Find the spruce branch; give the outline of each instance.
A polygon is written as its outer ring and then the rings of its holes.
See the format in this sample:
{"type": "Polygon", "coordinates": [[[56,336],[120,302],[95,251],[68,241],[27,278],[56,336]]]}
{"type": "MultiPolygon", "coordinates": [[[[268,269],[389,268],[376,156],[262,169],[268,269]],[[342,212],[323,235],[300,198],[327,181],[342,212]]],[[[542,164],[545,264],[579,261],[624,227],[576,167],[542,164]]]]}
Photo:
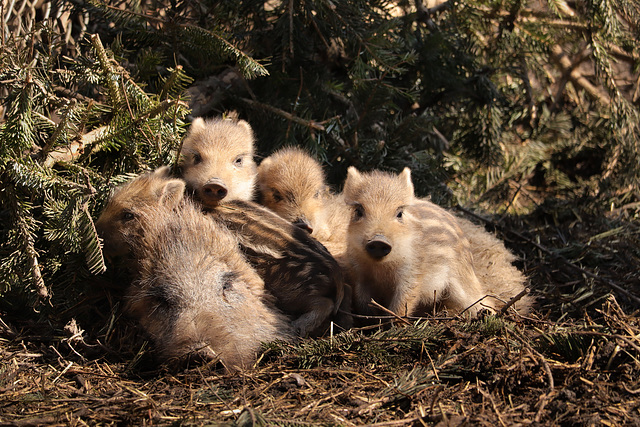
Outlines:
{"type": "Polygon", "coordinates": [[[31,272],[31,276],[39,297],[42,300],[49,299],[50,295],[47,287],[45,284],[40,267],[37,253],[35,249],[33,239],[28,236],[25,230],[25,226],[23,222],[19,221],[18,225],[21,233],[26,237],[24,243],[24,248],[28,261],[29,268],[31,272]]]}
{"type": "Polygon", "coordinates": [[[18,234],[17,239],[22,245],[22,252],[26,259],[31,281],[35,287],[40,301],[47,300],[50,298],[50,294],[43,278],[37,252],[35,248],[35,243],[34,233],[27,221],[31,218],[28,209],[24,209],[22,205],[24,201],[20,199],[16,193],[16,188],[14,183],[10,183],[4,188],[9,197],[5,200],[10,206],[15,228],[18,234]]]}
{"type": "MultiPolygon", "coordinates": [[[[565,61],[563,71],[554,96],[554,101],[550,109],[551,113],[557,111],[559,107],[564,93],[566,89],[566,85],[571,79],[571,73],[576,70],[583,63],[589,59],[590,54],[587,48],[585,46],[573,61],[565,61]]],[[[574,78],[578,76],[577,73],[574,78]]],[[[559,52],[562,52],[561,48],[559,52]]],[[[577,87],[579,85],[575,83],[577,87]]]]}
{"type": "MultiPolygon", "coordinates": [[[[84,135],[80,135],[78,130],[82,129],[86,126],[95,103],[90,99],[86,106],[80,106],[81,113],[79,115],[74,111],[70,127],[74,129],[74,134],[73,138],[69,137],[70,141],[66,146],[61,147],[49,152],[44,164],[45,167],[50,167],[59,162],[70,162],[79,159],[83,154],[86,143],[84,135]]],[[[76,98],[73,98],[71,104],[73,107],[77,103],[76,98]]]]}
{"type": "MultiPolygon", "coordinates": [[[[182,108],[188,111],[188,105],[183,101],[179,100],[169,99],[152,106],[147,110],[135,115],[132,109],[128,109],[131,119],[124,124],[119,126],[109,125],[102,126],[91,131],[83,136],[81,144],[85,147],[79,161],[85,159],[94,152],[109,148],[108,144],[114,141],[124,138],[133,130],[138,129],[140,125],[147,124],[148,120],[155,118],[170,110],[171,108],[176,107],[182,108]]],[[[117,142],[117,146],[122,145],[117,142]]]]}
{"type": "Polygon", "coordinates": [[[576,16],[575,11],[569,6],[565,0],[547,0],[547,4],[548,4],[553,13],[560,17],[569,16],[567,17],[572,17],[576,16]]]}
{"type": "Polygon", "coordinates": [[[180,20],[181,16],[172,21],[129,10],[123,10],[96,0],[91,0],[89,4],[114,21],[120,27],[124,29],[137,29],[140,37],[166,45],[168,40],[173,40],[183,49],[189,49],[201,55],[203,51],[207,54],[235,61],[244,77],[248,79],[269,74],[266,68],[236,47],[225,38],[219,28],[213,31],[187,23],[187,19],[180,20]],[[147,25],[150,21],[154,25],[147,25]]]}
{"type": "Polygon", "coordinates": [[[571,82],[579,88],[583,89],[591,97],[602,105],[605,106],[612,102],[609,96],[595,86],[579,72],[571,61],[564,53],[562,47],[558,45],[551,46],[551,57],[557,65],[561,68],[562,72],[567,74],[571,82]]]}
{"type": "Polygon", "coordinates": [[[88,209],[88,200],[85,200],[82,206],[79,218],[79,230],[81,237],[81,242],[89,271],[93,274],[100,274],[107,270],[101,248],[100,239],[97,233],[95,226],[88,209]]]}
{"type": "Polygon", "coordinates": [[[250,79],[256,77],[269,75],[268,70],[262,65],[236,47],[220,35],[215,32],[206,30],[193,25],[180,25],[177,29],[182,42],[186,44],[195,43],[190,47],[201,49],[203,46],[213,51],[218,51],[222,56],[227,57],[235,61],[243,77],[250,79]]]}
{"type": "Polygon", "coordinates": [[[455,2],[452,0],[448,0],[441,3],[431,8],[427,8],[421,0],[415,0],[416,14],[416,20],[425,24],[430,31],[438,31],[437,25],[433,22],[432,17],[434,15],[450,9],[455,6],[455,2]]]}
{"type": "Polygon", "coordinates": [[[90,38],[97,55],[101,69],[105,77],[105,81],[108,89],[111,101],[111,105],[117,108],[121,105],[120,88],[117,82],[119,77],[115,74],[109,58],[98,34],[93,34],[90,38]]]}
{"type": "Polygon", "coordinates": [[[172,93],[176,92],[176,89],[180,91],[185,89],[186,85],[190,84],[193,80],[185,74],[182,65],[177,65],[175,69],[168,69],[171,73],[169,77],[166,79],[161,91],[158,97],[161,100],[165,100],[172,93]]]}
{"type": "Polygon", "coordinates": [[[258,109],[262,109],[280,116],[290,121],[300,125],[317,131],[324,132],[326,130],[322,122],[317,122],[313,120],[306,120],[271,105],[245,98],[240,98],[240,100],[248,105],[253,108],[258,109]]]}
{"type": "Polygon", "coordinates": [[[54,131],[48,139],[45,145],[41,150],[39,154],[40,162],[44,162],[55,144],[60,136],[65,132],[69,124],[70,116],[74,115],[72,110],[76,104],[75,100],[72,99],[67,103],[63,113],[60,118],[60,120],[56,127],[54,131]]]}
{"type": "Polygon", "coordinates": [[[327,0],[321,0],[322,2],[327,3],[327,8],[337,21],[341,23],[356,39],[361,47],[363,47],[376,62],[379,67],[388,68],[394,73],[398,73],[401,71],[394,68],[394,66],[387,64],[387,61],[373,49],[371,44],[362,36],[360,32],[355,30],[337,11],[335,7],[327,0]]]}
{"type": "Polygon", "coordinates": [[[66,147],[61,147],[49,153],[46,160],[44,161],[43,166],[47,168],[51,168],[56,164],[60,162],[71,162],[80,158],[84,151],[84,144],[82,140],[76,141],[69,143],[66,147]]]}
{"type": "Polygon", "coordinates": [[[173,107],[181,107],[188,110],[189,107],[188,104],[181,100],[177,99],[168,99],[164,100],[146,111],[142,112],[142,114],[136,118],[136,121],[141,122],[150,119],[154,118],[168,111],[173,107]]]}

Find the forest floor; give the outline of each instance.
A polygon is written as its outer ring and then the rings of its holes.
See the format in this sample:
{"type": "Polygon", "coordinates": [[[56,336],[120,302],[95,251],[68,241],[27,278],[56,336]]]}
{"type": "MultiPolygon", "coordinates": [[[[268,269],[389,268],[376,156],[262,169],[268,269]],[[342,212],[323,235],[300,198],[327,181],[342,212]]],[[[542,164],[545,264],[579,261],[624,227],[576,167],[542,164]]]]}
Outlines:
{"type": "Polygon", "coordinates": [[[94,328],[85,319],[62,329],[44,321],[24,323],[0,312],[0,425],[93,425],[97,424],[140,425],[368,425],[385,426],[532,425],[640,425],[640,229],[633,210],[620,209],[597,217],[567,206],[517,218],[495,218],[485,223],[521,258],[518,265],[527,275],[538,305],[533,313],[525,317],[514,314],[487,316],[474,320],[440,317],[399,322],[386,328],[356,329],[319,339],[307,339],[296,345],[270,343],[253,369],[228,375],[215,364],[194,364],[179,370],[157,366],[127,320],[118,315],[117,302],[103,285],[94,287],[100,295],[86,296],[79,319],[93,318],[94,328]]]}

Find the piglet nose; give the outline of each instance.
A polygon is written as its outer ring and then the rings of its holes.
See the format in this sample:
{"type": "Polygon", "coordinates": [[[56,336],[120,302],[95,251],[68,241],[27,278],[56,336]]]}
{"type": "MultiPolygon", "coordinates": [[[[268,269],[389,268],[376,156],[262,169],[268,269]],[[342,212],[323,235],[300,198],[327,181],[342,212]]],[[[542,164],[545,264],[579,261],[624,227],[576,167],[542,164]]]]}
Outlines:
{"type": "Polygon", "coordinates": [[[228,194],[228,190],[223,181],[217,178],[213,178],[206,183],[202,188],[202,197],[209,200],[214,201],[220,201],[224,199],[228,194]]]}
{"type": "Polygon", "coordinates": [[[385,236],[381,235],[375,235],[365,246],[366,250],[370,256],[376,259],[382,259],[391,252],[392,246],[389,240],[385,236]]]}
{"type": "Polygon", "coordinates": [[[309,221],[304,218],[296,218],[293,222],[294,225],[306,231],[310,234],[312,234],[313,230],[313,228],[309,222],[309,221]]]}

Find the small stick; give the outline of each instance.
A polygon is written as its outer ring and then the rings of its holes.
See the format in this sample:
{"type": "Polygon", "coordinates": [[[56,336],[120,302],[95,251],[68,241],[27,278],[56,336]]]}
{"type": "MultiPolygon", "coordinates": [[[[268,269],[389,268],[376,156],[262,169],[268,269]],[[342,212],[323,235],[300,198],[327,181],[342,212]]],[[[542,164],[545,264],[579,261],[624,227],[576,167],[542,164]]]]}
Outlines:
{"type": "Polygon", "coordinates": [[[240,100],[252,107],[256,108],[260,108],[281,116],[290,121],[300,125],[305,126],[317,131],[325,132],[326,128],[321,124],[315,121],[311,120],[310,121],[294,115],[276,107],[256,101],[245,98],[240,98],[240,100]]]}
{"type": "Polygon", "coordinates": [[[392,311],[383,306],[378,303],[372,298],[369,304],[373,304],[374,306],[391,315],[398,320],[406,324],[407,325],[411,325],[411,323],[405,319],[401,317],[392,311]]]}
{"type": "Polygon", "coordinates": [[[518,301],[530,292],[528,288],[524,288],[522,291],[512,298],[509,301],[501,310],[499,314],[504,315],[509,308],[518,301]]]}
{"type": "Polygon", "coordinates": [[[484,300],[484,299],[492,297],[490,298],[500,299],[492,295],[485,295],[479,299],[464,309],[458,316],[461,316],[471,308],[480,303],[484,300]]]}

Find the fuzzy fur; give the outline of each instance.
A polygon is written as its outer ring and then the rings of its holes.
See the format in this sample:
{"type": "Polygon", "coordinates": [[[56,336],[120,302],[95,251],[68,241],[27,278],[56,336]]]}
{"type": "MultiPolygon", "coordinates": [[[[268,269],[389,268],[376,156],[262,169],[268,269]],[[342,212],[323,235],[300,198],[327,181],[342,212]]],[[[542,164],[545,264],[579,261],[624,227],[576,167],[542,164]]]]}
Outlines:
{"type": "MultiPolygon", "coordinates": [[[[328,322],[335,317],[344,295],[344,281],[341,270],[335,260],[327,250],[304,231],[265,208],[250,201],[249,193],[241,194],[230,188],[229,195],[219,202],[208,204],[205,197],[197,197],[212,218],[230,228],[239,242],[244,253],[265,282],[267,288],[276,298],[278,307],[291,317],[294,328],[302,336],[320,334],[328,322]]],[[[195,120],[192,125],[193,130],[185,140],[183,151],[182,175],[197,196],[205,182],[201,177],[220,177],[231,159],[235,158],[243,152],[253,152],[253,139],[246,136],[241,129],[250,129],[248,124],[242,121],[220,120],[209,122],[195,120]],[[195,147],[203,161],[196,165],[189,161],[189,154],[195,147]],[[200,145],[206,146],[206,154],[200,149],[200,145]]],[[[232,171],[224,181],[230,180],[235,188],[253,188],[257,172],[255,168],[245,168],[236,174],[232,171]]],[[[349,325],[349,319],[338,320],[345,326],[349,325]]]]}
{"type": "Polygon", "coordinates": [[[223,200],[252,200],[254,195],[256,172],[256,165],[253,159],[254,151],[254,138],[252,130],[248,122],[234,118],[219,118],[207,120],[198,117],[193,121],[182,146],[179,164],[182,176],[189,187],[204,205],[211,207],[217,205],[219,201],[210,199],[203,190],[206,183],[217,181],[229,191],[223,200]]]}
{"type": "Polygon", "coordinates": [[[118,250],[132,259],[135,278],[127,290],[125,300],[125,312],[138,321],[153,340],[160,357],[165,360],[181,359],[193,354],[210,358],[219,358],[228,368],[249,366],[255,358],[261,342],[290,338],[291,328],[286,319],[273,305],[273,299],[265,293],[263,281],[247,262],[239,250],[237,240],[225,226],[215,222],[201,213],[199,208],[184,197],[184,182],[168,178],[168,168],[162,168],[157,171],[139,177],[115,192],[97,223],[106,242],[114,241],[118,250]]]}
{"type": "MultiPolygon", "coordinates": [[[[473,316],[482,308],[496,310],[504,303],[485,295],[496,294],[506,300],[523,290],[523,276],[511,263],[513,256],[497,239],[470,223],[454,216],[444,209],[427,201],[416,199],[408,167],[399,176],[379,171],[361,173],[350,167],[344,190],[345,201],[354,210],[348,230],[349,275],[354,279],[354,303],[357,311],[366,314],[376,312],[368,306],[371,298],[399,315],[422,315],[435,304],[440,304],[457,314],[465,310],[473,316]],[[391,248],[388,255],[378,258],[372,256],[366,249],[370,242],[377,240],[388,242],[391,248]]],[[[520,306],[526,311],[529,303],[526,299],[520,306]]]]}
{"type": "Polygon", "coordinates": [[[341,264],[345,257],[346,247],[346,232],[348,224],[348,209],[341,195],[331,194],[326,184],[323,170],[319,162],[304,151],[298,148],[291,147],[282,149],[263,160],[258,169],[258,185],[261,203],[288,221],[295,223],[306,223],[311,232],[312,236],[322,243],[341,264]]]}
{"type": "Polygon", "coordinates": [[[350,326],[350,319],[336,315],[344,295],[344,278],[338,263],[324,247],[304,230],[285,220],[266,208],[252,202],[236,200],[224,203],[208,212],[214,220],[224,224],[233,232],[249,261],[264,280],[266,288],[276,297],[277,306],[284,312],[292,317],[294,327],[301,336],[321,334],[331,318],[345,327],[350,326]]]}

